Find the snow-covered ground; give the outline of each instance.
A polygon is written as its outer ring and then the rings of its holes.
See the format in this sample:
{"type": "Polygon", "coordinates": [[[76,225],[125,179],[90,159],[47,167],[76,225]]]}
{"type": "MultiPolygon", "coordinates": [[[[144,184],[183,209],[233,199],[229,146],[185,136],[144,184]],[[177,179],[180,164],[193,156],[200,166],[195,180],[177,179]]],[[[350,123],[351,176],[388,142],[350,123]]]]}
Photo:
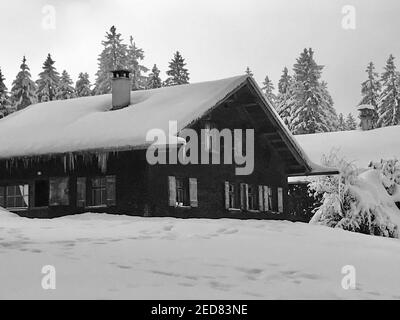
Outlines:
{"type": "Polygon", "coordinates": [[[169,218],[143,218],[90,213],[51,220],[28,220],[0,210],[0,299],[17,298],[72,298],[195,299],[295,299],[299,298],[336,299],[378,299],[383,298],[400,299],[400,240],[368,236],[320,226],[280,221],[245,221],[226,219],[216,220],[196,219],[184,220],[169,218]],[[41,286],[42,276],[41,270],[44,265],[53,265],[56,269],[56,290],[43,290],[41,286]],[[341,272],[344,265],[353,265],[356,269],[356,289],[344,290],[341,285],[344,276],[341,272]]]}

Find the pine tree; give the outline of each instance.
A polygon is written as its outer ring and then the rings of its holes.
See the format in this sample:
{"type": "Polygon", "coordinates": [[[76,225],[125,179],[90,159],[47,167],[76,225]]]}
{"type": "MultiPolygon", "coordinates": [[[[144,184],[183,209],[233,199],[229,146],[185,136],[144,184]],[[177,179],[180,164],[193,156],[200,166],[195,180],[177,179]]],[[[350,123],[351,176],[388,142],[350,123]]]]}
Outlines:
{"type": "Polygon", "coordinates": [[[367,67],[366,72],[368,76],[368,79],[364,81],[361,85],[362,100],[360,101],[359,105],[372,105],[375,109],[375,113],[373,117],[374,127],[375,127],[378,120],[378,104],[379,96],[381,88],[381,84],[378,78],[378,73],[374,71],[375,67],[371,61],[367,67]]]}
{"type": "Polygon", "coordinates": [[[275,105],[276,99],[276,97],[274,93],[273,94],[274,88],[274,86],[272,82],[269,78],[270,77],[266,76],[265,81],[264,79],[262,90],[267,98],[273,105],[275,105]]]}
{"type": "Polygon", "coordinates": [[[335,131],[337,127],[337,117],[335,109],[333,107],[333,101],[327,89],[327,84],[320,80],[323,66],[317,64],[314,59],[314,53],[311,49],[304,49],[293,68],[295,74],[293,91],[294,105],[292,109],[292,115],[290,121],[289,126],[294,134],[300,134],[335,131]]]}
{"type": "Polygon", "coordinates": [[[291,87],[292,77],[289,75],[287,67],[284,67],[281,77],[278,83],[278,90],[279,94],[286,94],[289,90],[290,85],[291,87]]]}
{"type": "Polygon", "coordinates": [[[75,87],[76,96],[79,97],[91,96],[92,91],[91,90],[91,86],[88,73],[83,73],[81,72],[78,77],[75,87]]]}
{"type": "Polygon", "coordinates": [[[106,33],[106,39],[102,42],[103,50],[99,56],[98,61],[98,70],[96,74],[96,78],[94,92],[96,94],[105,94],[111,92],[111,71],[118,69],[127,69],[127,49],[126,45],[122,43],[121,34],[116,32],[115,26],[112,26],[109,32],[106,33]]]}
{"type": "Polygon", "coordinates": [[[12,84],[11,95],[11,102],[15,110],[21,110],[32,104],[37,102],[36,90],[36,86],[35,82],[31,80],[30,70],[26,63],[26,59],[24,55],[20,69],[21,69],[12,84]]]}
{"type": "Polygon", "coordinates": [[[1,68],[0,70],[0,118],[2,118],[6,116],[10,113],[10,98],[8,93],[8,89],[4,83],[5,79],[2,73],[1,68]]]}
{"type": "Polygon", "coordinates": [[[142,74],[149,72],[148,68],[139,63],[144,59],[144,52],[141,48],[137,48],[132,36],[130,38],[130,43],[129,47],[127,51],[127,64],[128,68],[131,72],[132,86],[132,90],[136,90],[145,89],[147,81],[147,77],[142,74]]]}
{"type": "Polygon", "coordinates": [[[293,89],[293,81],[292,77],[288,74],[288,69],[285,67],[283,70],[281,77],[278,83],[278,95],[276,101],[276,109],[278,113],[283,120],[285,124],[289,127],[290,123],[291,111],[294,103],[293,94],[292,95],[293,89]]]}
{"type": "Polygon", "coordinates": [[[320,85],[320,96],[321,98],[320,105],[325,114],[325,121],[328,126],[328,131],[337,131],[338,123],[338,119],[336,111],[334,107],[333,108],[334,103],[332,98],[329,92],[327,82],[321,80],[320,85]]]}
{"type": "Polygon", "coordinates": [[[148,89],[152,89],[159,88],[162,86],[162,81],[160,77],[159,78],[160,71],[157,67],[155,63],[150,74],[149,75],[147,84],[146,88],[148,89]]]}
{"type": "Polygon", "coordinates": [[[344,131],[348,130],[348,128],[346,122],[342,113],[340,113],[338,117],[338,131],[344,131]]]}
{"type": "Polygon", "coordinates": [[[253,77],[254,77],[254,75],[250,68],[247,66],[245,72],[248,76],[253,77]]]}
{"type": "Polygon", "coordinates": [[[185,68],[186,64],[184,61],[184,59],[179,52],[178,50],[169,64],[169,69],[166,73],[169,77],[167,78],[165,82],[165,86],[173,86],[177,85],[188,84],[189,82],[189,74],[188,69],[185,68]]]}
{"type": "Polygon", "coordinates": [[[59,73],[57,71],[54,66],[55,61],[52,59],[50,54],[48,54],[47,58],[43,66],[43,71],[39,74],[39,78],[36,83],[37,85],[37,93],[38,101],[41,102],[51,101],[56,99],[57,92],[60,79],[59,73]]]}
{"type": "Polygon", "coordinates": [[[56,96],[57,100],[65,100],[69,99],[74,98],[76,97],[75,90],[76,89],[72,86],[73,82],[70,77],[70,76],[65,69],[62,73],[59,83],[57,94],[56,96]]]}
{"type": "Polygon", "coordinates": [[[378,106],[379,119],[377,124],[382,127],[387,126],[400,124],[400,100],[399,75],[397,71],[394,62],[394,56],[390,55],[388,59],[383,73],[381,77],[382,87],[382,91],[379,97],[378,106]]]}
{"type": "Polygon", "coordinates": [[[349,113],[346,119],[346,124],[347,130],[355,130],[357,128],[357,124],[355,120],[355,119],[351,113],[349,113]]]}

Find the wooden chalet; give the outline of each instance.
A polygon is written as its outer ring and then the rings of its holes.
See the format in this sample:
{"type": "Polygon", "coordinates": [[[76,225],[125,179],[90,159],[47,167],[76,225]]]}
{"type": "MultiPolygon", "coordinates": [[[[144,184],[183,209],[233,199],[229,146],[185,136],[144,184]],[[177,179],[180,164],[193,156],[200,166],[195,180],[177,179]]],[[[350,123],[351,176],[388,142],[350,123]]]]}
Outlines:
{"type": "MultiPolygon", "coordinates": [[[[49,218],[85,212],[100,212],[144,216],[260,218],[275,219],[288,219],[286,207],[289,176],[327,173],[326,169],[317,166],[309,160],[264,96],[253,79],[245,75],[221,80],[149,90],[129,92],[129,72],[117,71],[113,75],[113,94],[35,104],[0,120],[0,206],[26,217],[49,218]],[[255,135],[254,171],[249,175],[235,175],[235,164],[149,164],[146,158],[146,151],[149,145],[145,134],[154,127],[168,132],[168,124],[170,120],[178,122],[177,137],[184,128],[191,128],[199,132],[203,128],[211,126],[218,129],[254,129],[255,135]]],[[[166,150],[173,147],[166,143],[166,150]]]]}

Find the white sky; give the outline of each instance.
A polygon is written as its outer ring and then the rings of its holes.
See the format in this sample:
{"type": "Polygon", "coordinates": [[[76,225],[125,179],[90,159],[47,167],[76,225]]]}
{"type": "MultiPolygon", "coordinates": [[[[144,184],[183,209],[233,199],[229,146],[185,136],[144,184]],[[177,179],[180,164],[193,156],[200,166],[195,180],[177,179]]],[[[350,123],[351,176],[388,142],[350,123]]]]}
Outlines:
{"type": "Polygon", "coordinates": [[[93,83],[97,65],[97,57],[101,50],[101,42],[111,25],[115,25],[126,41],[132,34],[138,45],[145,50],[145,65],[150,67],[157,62],[164,79],[167,65],[174,51],[179,50],[186,60],[191,76],[191,82],[210,80],[242,74],[248,65],[260,84],[268,74],[276,86],[284,65],[291,69],[297,57],[304,47],[314,48],[317,63],[325,65],[323,77],[327,82],[338,112],[355,112],[355,106],[360,99],[360,84],[365,78],[364,70],[369,61],[374,61],[380,73],[389,54],[394,54],[400,69],[400,1],[396,0],[234,0],[31,0],[0,0],[0,29],[2,33],[0,43],[0,66],[6,78],[9,89],[18,71],[22,57],[25,53],[35,81],[48,52],[52,54],[59,72],[66,68],[75,81],[80,72],[88,72],[93,83]],[[356,30],[346,30],[342,28],[342,9],[343,5],[353,5],[356,10],[356,30]],[[56,8],[56,29],[50,30],[42,28],[43,7],[48,4],[56,8]]]}

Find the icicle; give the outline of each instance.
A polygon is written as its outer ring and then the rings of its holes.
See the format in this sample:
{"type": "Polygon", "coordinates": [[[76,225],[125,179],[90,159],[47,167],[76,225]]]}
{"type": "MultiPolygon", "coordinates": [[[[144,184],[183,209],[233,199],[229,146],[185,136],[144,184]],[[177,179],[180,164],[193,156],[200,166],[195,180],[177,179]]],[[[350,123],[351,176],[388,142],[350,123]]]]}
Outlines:
{"type": "Polygon", "coordinates": [[[102,173],[104,173],[108,170],[107,169],[108,153],[106,152],[101,152],[96,154],[98,161],[98,165],[101,170],[102,173]]]}
{"type": "Polygon", "coordinates": [[[68,171],[67,170],[67,161],[66,157],[68,156],[64,155],[62,161],[63,159],[63,164],[64,172],[68,171]]]}

